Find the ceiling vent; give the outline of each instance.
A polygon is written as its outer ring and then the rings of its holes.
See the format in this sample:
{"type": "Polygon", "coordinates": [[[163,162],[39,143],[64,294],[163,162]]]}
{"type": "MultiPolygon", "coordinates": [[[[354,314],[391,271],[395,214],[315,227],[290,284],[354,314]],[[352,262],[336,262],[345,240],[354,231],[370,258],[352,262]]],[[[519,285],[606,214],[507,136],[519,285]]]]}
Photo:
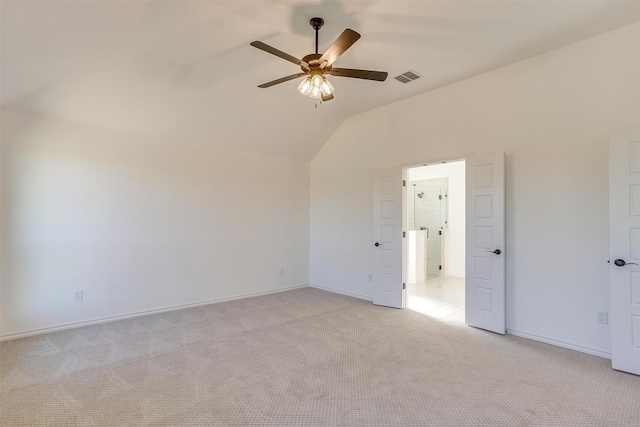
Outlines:
{"type": "Polygon", "coordinates": [[[399,75],[394,78],[402,83],[408,83],[421,77],[420,75],[413,71],[410,70],[406,72],[399,75]]]}

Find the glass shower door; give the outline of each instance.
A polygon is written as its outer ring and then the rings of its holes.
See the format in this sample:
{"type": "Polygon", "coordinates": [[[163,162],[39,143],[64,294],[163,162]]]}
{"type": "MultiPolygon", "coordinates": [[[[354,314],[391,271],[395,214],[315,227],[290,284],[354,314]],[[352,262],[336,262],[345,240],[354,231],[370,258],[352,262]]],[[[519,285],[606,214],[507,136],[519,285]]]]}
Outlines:
{"type": "Polygon", "coordinates": [[[426,280],[441,277],[442,267],[442,245],[443,231],[447,226],[447,200],[448,182],[447,178],[434,179],[421,181],[412,185],[409,194],[409,222],[410,230],[424,230],[426,239],[426,280]]]}

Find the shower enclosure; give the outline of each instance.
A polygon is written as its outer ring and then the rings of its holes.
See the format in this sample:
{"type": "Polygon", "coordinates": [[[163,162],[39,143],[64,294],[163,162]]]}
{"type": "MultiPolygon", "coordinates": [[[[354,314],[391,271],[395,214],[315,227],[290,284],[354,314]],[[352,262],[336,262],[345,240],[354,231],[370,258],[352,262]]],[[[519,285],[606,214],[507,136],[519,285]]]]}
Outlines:
{"type": "Polygon", "coordinates": [[[409,235],[408,247],[409,265],[409,282],[416,283],[435,278],[440,277],[444,267],[443,256],[445,252],[444,242],[446,241],[448,210],[448,178],[431,179],[411,182],[407,190],[409,235]]]}

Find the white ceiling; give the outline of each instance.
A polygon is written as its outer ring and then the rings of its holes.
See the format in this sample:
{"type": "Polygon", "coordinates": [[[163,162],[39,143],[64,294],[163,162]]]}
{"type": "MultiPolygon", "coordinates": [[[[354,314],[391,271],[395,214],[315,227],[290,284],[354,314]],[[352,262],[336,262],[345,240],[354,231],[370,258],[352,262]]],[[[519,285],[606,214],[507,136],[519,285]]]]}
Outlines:
{"type": "Polygon", "coordinates": [[[437,88],[640,20],[640,1],[530,1],[512,0],[490,1],[400,1],[396,0],[336,1],[279,0],[256,1],[1,1],[1,107],[80,123],[172,140],[196,142],[309,161],[346,117],[437,88]],[[324,51],[347,26],[362,34],[362,38],[337,61],[334,66],[389,71],[389,78],[384,83],[333,77],[336,98],[315,108],[315,101],[297,93],[297,79],[264,90],[256,85],[300,71],[295,65],[249,46],[250,41],[260,40],[299,58],[314,51],[314,33],[308,22],[314,15],[326,19],[320,34],[320,51],[324,51]],[[392,77],[411,69],[424,77],[409,84],[401,84],[392,77]]]}

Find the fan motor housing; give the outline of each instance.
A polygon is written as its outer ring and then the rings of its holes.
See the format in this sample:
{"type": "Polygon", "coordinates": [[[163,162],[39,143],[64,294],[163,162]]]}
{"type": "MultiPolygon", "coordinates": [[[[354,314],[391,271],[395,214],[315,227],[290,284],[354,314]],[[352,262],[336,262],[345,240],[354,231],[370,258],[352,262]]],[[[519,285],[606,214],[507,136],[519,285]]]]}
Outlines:
{"type": "MultiPolygon", "coordinates": [[[[321,58],[322,54],[313,53],[307,55],[302,58],[302,62],[303,61],[310,65],[311,69],[319,68],[320,64],[319,59],[321,58]]],[[[324,66],[324,70],[328,70],[331,69],[331,65],[324,66]]],[[[307,71],[305,69],[301,67],[303,71],[307,71]]]]}

